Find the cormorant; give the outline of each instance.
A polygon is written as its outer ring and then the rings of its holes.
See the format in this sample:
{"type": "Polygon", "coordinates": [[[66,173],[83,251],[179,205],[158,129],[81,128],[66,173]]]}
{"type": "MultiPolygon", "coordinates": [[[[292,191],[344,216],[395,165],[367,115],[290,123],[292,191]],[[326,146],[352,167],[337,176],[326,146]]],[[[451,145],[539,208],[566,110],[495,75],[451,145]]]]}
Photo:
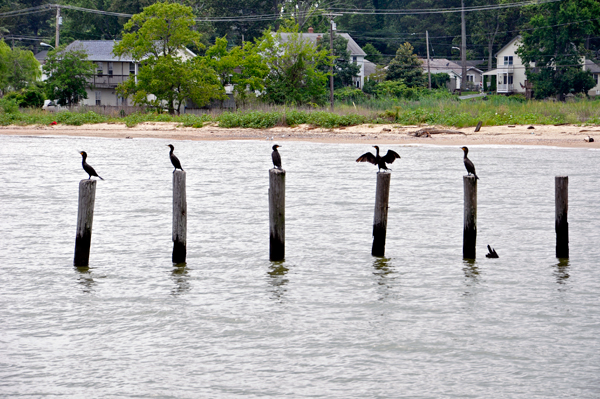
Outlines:
{"type": "Polygon", "coordinates": [[[380,172],[381,169],[388,170],[386,163],[392,164],[396,158],[402,158],[396,152],[392,150],[388,150],[385,156],[381,157],[379,154],[379,146],[373,146],[376,150],[376,155],[373,155],[370,151],[360,156],[355,162],[368,162],[378,166],[380,172]]]}
{"type": "Polygon", "coordinates": [[[102,180],[105,180],[97,174],[93,167],[92,167],[86,162],[87,154],[84,150],[79,153],[82,155],[82,166],[84,170],[89,176],[88,181],[93,176],[95,176],[102,180]]]}
{"type": "Polygon", "coordinates": [[[277,145],[273,145],[272,150],[273,148],[272,156],[272,160],[275,167],[276,168],[281,170],[282,168],[281,157],[277,149],[278,148],[282,146],[277,145]]]}
{"type": "Polygon", "coordinates": [[[173,174],[177,169],[181,169],[183,171],[181,164],[178,158],[173,154],[174,148],[174,146],[170,144],[169,143],[168,147],[170,147],[170,152],[169,154],[171,162],[175,169],[174,168],[173,174]]]}
{"type": "Polygon", "coordinates": [[[488,251],[490,253],[486,254],[487,259],[488,258],[499,258],[498,254],[496,253],[495,249],[491,248],[490,245],[487,245],[488,251]]]}
{"type": "Polygon", "coordinates": [[[468,152],[468,148],[466,146],[461,148],[464,152],[464,164],[469,175],[473,174],[476,178],[476,180],[479,179],[475,171],[475,167],[471,160],[469,160],[467,156],[468,152]]]}

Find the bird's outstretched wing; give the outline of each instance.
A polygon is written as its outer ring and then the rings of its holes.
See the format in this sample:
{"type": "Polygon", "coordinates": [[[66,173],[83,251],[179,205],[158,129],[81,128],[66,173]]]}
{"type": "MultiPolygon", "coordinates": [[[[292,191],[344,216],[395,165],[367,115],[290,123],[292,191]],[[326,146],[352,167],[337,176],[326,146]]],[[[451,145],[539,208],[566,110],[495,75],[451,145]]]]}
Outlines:
{"type": "Polygon", "coordinates": [[[397,159],[401,158],[399,154],[392,150],[388,150],[388,151],[384,157],[381,159],[383,159],[385,163],[389,163],[389,164],[393,163],[395,159],[397,159]]]}
{"type": "Polygon", "coordinates": [[[374,164],[376,164],[376,159],[374,155],[370,152],[367,152],[359,157],[356,161],[357,162],[368,162],[374,164]]]}

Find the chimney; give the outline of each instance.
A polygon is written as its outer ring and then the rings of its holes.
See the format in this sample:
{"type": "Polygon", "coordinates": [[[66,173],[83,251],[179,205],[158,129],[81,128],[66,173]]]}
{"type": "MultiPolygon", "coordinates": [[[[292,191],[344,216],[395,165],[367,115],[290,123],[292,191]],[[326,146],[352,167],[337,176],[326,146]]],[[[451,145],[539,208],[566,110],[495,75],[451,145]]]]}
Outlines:
{"type": "Polygon", "coordinates": [[[314,31],[312,27],[309,27],[308,29],[308,33],[314,33],[314,31]]]}

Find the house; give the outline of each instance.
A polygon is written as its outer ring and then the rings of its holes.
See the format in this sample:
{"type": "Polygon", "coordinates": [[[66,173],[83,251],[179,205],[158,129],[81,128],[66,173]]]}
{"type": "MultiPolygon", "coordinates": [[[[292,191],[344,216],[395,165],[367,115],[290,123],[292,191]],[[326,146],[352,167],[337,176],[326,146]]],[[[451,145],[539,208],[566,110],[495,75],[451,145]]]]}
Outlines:
{"type": "Polygon", "coordinates": [[[596,86],[587,92],[589,96],[600,96],[600,67],[590,59],[585,59],[583,69],[591,72],[594,78],[596,86]]]}
{"type": "Polygon", "coordinates": [[[484,73],[484,76],[496,76],[497,87],[496,92],[500,94],[526,93],[526,78],[525,68],[516,52],[521,42],[521,36],[519,35],[510,41],[496,53],[497,63],[497,68],[484,73]]]}
{"type": "MultiPolygon", "coordinates": [[[[497,63],[497,68],[483,74],[486,76],[496,76],[497,80],[497,87],[496,92],[504,94],[523,93],[527,93],[527,82],[526,69],[516,52],[520,45],[522,37],[519,35],[514,38],[496,53],[497,63]]],[[[596,83],[595,87],[588,91],[588,95],[593,96],[600,95],[600,67],[592,61],[588,59],[583,59],[583,69],[590,71],[593,75],[596,83]]]]}
{"type": "MultiPolygon", "coordinates": [[[[116,87],[121,83],[132,77],[137,77],[139,66],[130,56],[116,57],[113,53],[113,48],[117,41],[104,41],[100,40],[90,41],[83,41],[77,40],[66,46],[66,51],[81,49],[85,50],[88,56],[88,60],[96,64],[96,72],[89,82],[91,86],[86,89],[88,98],[82,101],[83,105],[127,106],[127,99],[119,96],[116,92],[116,87]]],[[[194,53],[186,48],[181,56],[188,58],[195,57],[194,53]]]]}
{"type": "MultiPolygon", "coordinates": [[[[343,37],[348,40],[347,49],[350,53],[351,58],[350,62],[352,62],[359,65],[360,69],[358,76],[353,78],[353,80],[355,87],[362,89],[364,85],[365,71],[365,56],[367,55],[348,33],[336,33],[335,34],[343,37]]],[[[313,28],[309,28],[307,33],[300,33],[300,38],[307,39],[310,41],[316,46],[317,40],[323,37],[324,33],[314,33],[313,28]]],[[[281,33],[279,34],[284,42],[287,41],[291,33],[281,33]]]]}
{"type": "MultiPolygon", "coordinates": [[[[447,73],[450,77],[450,81],[448,84],[448,90],[453,91],[459,89],[462,81],[462,67],[459,63],[443,58],[429,59],[429,69],[432,74],[439,73],[447,73]]],[[[467,61],[466,88],[468,90],[481,90],[482,86],[482,79],[483,71],[476,67],[481,61],[467,61]]],[[[421,59],[424,73],[428,73],[427,59],[421,59]]]]}

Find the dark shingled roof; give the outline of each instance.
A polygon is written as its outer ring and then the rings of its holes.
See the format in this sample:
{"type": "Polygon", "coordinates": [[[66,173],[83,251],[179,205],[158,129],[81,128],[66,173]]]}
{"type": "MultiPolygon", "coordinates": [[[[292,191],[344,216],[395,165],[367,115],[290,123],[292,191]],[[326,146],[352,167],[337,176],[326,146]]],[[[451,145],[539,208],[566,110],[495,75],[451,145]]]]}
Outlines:
{"type": "Polygon", "coordinates": [[[76,40],[67,46],[66,51],[77,49],[84,49],[88,55],[88,60],[92,61],[115,62],[133,62],[133,60],[130,56],[126,55],[122,57],[115,57],[112,53],[113,47],[118,42],[114,41],[92,40],[88,41],[82,40],[76,40]]]}
{"type": "MultiPolygon", "coordinates": [[[[351,54],[353,56],[365,56],[367,55],[348,33],[336,33],[335,34],[343,37],[348,40],[347,49],[351,54]]],[[[323,37],[324,33],[300,33],[302,38],[307,39],[316,44],[317,40],[317,37],[323,37]]],[[[281,37],[283,41],[287,41],[291,33],[280,33],[281,37]]]]}

